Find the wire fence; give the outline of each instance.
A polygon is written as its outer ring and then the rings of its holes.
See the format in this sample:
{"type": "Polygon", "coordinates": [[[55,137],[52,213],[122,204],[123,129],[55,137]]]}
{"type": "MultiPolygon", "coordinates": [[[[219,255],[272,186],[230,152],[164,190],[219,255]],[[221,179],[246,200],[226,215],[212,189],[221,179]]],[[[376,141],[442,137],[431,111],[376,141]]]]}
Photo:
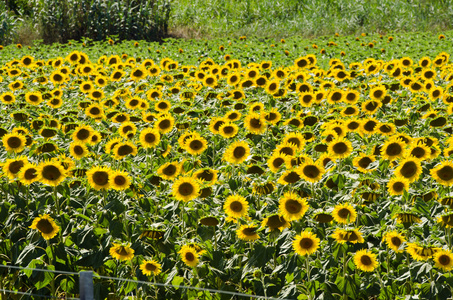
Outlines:
{"type": "MultiPolygon", "coordinates": [[[[191,290],[206,291],[210,293],[221,294],[236,296],[252,299],[281,300],[290,300],[283,298],[276,298],[256,295],[252,295],[243,293],[199,287],[169,284],[145,281],[135,280],[123,278],[112,277],[106,276],[102,276],[92,272],[81,271],[81,273],[56,270],[29,268],[17,266],[7,265],[0,265],[1,268],[15,269],[17,270],[24,271],[29,270],[27,271],[49,272],[57,274],[64,274],[74,276],[81,276],[82,273],[91,273],[94,278],[127,282],[146,285],[170,288],[184,289],[191,290]]],[[[4,289],[0,289],[0,293],[17,294],[15,295],[31,296],[48,299],[58,299],[79,300],[82,298],[64,297],[50,296],[37,294],[28,292],[23,292],[4,289]]],[[[87,294],[81,290],[79,294],[87,294]]],[[[91,298],[85,298],[88,299],[93,299],[91,295],[91,298]]],[[[81,285],[81,289],[84,287],[81,285]]],[[[92,285],[91,288],[92,291],[92,285]]]]}

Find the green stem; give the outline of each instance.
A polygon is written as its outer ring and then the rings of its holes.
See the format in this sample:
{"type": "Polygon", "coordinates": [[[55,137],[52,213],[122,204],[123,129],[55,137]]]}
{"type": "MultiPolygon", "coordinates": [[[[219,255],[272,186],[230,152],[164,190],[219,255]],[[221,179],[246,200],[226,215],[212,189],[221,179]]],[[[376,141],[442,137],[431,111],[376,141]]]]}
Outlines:
{"type": "MultiPolygon", "coordinates": [[[[49,265],[54,266],[55,256],[52,245],[50,244],[49,240],[46,240],[47,245],[50,249],[52,257],[51,259],[49,256],[49,265]]],[[[54,276],[51,281],[51,294],[52,296],[56,296],[55,281],[55,276],[54,276]]]]}
{"type": "Polygon", "coordinates": [[[60,208],[59,201],[57,193],[57,188],[55,185],[54,190],[54,200],[57,211],[57,215],[59,216],[61,212],[60,208]]]}
{"type": "Polygon", "coordinates": [[[214,226],[214,251],[218,250],[217,249],[217,237],[216,230],[216,226],[214,226]]]}

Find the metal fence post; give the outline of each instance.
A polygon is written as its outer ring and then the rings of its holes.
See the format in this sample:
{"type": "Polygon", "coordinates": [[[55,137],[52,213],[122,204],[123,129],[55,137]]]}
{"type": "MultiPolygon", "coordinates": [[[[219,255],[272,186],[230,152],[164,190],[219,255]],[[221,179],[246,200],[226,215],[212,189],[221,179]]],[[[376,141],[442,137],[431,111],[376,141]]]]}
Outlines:
{"type": "Polygon", "coordinates": [[[81,271],[79,277],[80,293],[80,299],[83,300],[94,300],[93,278],[93,272],[91,271],[81,271]]]}

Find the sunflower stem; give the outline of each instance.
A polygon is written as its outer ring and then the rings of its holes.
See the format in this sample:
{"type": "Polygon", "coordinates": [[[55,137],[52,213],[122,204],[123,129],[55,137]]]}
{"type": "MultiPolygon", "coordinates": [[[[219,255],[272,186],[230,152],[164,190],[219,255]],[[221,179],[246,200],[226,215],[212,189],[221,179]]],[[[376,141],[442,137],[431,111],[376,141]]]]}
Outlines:
{"type": "Polygon", "coordinates": [[[57,188],[58,187],[54,186],[54,200],[57,211],[57,215],[59,216],[61,212],[60,208],[59,201],[57,193],[57,188]]]}
{"type": "MultiPolygon", "coordinates": [[[[155,299],[158,299],[158,287],[156,284],[154,291],[155,289],[155,299]]],[[[153,272],[153,282],[156,282],[155,275],[153,272]]]]}
{"type": "MultiPolygon", "coordinates": [[[[48,248],[49,246],[52,257],[51,259],[49,256],[49,265],[54,266],[55,256],[52,245],[51,245],[49,240],[46,239],[47,246],[48,248]]],[[[54,276],[51,281],[51,294],[52,296],[56,296],[55,281],[55,276],[54,276]]]]}
{"type": "Polygon", "coordinates": [[[217,251],[217,239],[216,226],[214,226],[214,251],[217,251]]]}

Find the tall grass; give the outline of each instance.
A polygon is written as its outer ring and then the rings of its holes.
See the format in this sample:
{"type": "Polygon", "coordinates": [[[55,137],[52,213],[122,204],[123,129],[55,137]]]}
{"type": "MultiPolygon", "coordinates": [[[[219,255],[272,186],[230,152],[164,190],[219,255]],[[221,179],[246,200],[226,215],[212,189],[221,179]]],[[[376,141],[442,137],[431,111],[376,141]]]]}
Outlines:
{"type": "Polygon", "coordinates": [[[337,33],[344,34],[351,34],[365,32],[414,31],[444,30],[453,28],[453,0],[447,0],[409,0],[405,1],[385,0],[372,0],[368,1],[352,0],[251,0],[247,1],[231,0],[182,0],[173,2],[173,11],[171,21],[172,30],[177,34],[193,37],[220,37],[226,34],[237,36],[246,35],[252,35],[266,37],[285,37],[293,35],[299,35],[307,37],[337,33]]]}

